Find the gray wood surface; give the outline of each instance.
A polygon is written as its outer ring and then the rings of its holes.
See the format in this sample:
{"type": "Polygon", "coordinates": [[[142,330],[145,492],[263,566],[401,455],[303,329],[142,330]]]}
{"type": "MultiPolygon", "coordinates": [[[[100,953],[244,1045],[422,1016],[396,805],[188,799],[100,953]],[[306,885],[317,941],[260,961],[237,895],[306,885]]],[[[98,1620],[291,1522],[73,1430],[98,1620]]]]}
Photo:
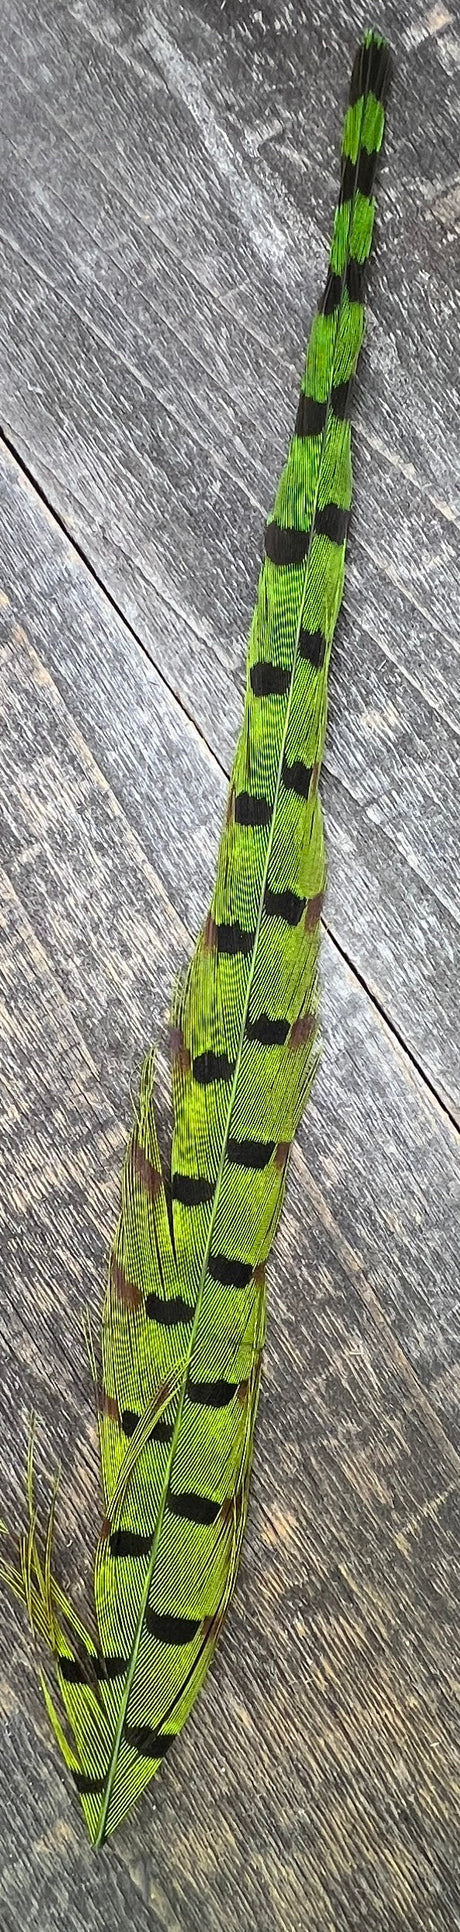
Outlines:
{"type": "MultiPolygon", "coordinates": [[[[270,1279],[269,1333],[250,1516],[239,1588],[212,1673],[185,1734],[131,1820],[97,1860],[86,1846],[78,1806],[53,1750],[22,1617],[3,1602],[0,1629],[0,1917],[3,1928],[194,1932],[451,1932],[460,1922],[458,1807],[460,1776],[459,1400],[458,753],[459,726],[458,147],[459,18],[454,7],[402,10],[393,3],[375,13],[393,43],[396,63],[370,284],[368,337],[356,400],[355,495],[345,602],[335,654],[323,795],[331,866],[322,945],[324,1060],[299,1141],[270,1279]]],[[[166,1024],[171,987],[208,904],[229,761],[240,715],[246,633],[257,577],[262,531],[293,417],[305,336],[324,270],[347,68],[365,10],[267,4],[54,0],[3,0],[0,236],[4,303],[1,324],[0,822],[0,1129],[2,1509],[14,1522],[21,1516],[28,1411],[39,1412],[38,1467],[45,1487],[57,1459],[63,1468],[57,1539],[59,1570],[87,1606],[98,1504],[96,1434],[80,1318],[86,1302],[97,1319],[124,1141],[143,1051],[157,1039],[160,1112],[169,1121],[166,1024]]]]}

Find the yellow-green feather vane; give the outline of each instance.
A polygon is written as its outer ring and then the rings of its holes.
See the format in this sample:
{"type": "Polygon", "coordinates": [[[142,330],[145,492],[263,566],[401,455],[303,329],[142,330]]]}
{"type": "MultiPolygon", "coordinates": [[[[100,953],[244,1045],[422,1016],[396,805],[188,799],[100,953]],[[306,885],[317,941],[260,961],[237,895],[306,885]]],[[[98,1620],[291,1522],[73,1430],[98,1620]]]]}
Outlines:
{"type": "Polygon", "coordinates": [[[389,52],[379,34],[367,33],[356,53],[343,135],[341,179],[325,290],[311,329],[295,427],[265,538],[265,551],[249,638],[244,718],[234,762],[213,898],[184,983],[176,995],[172,1026],[174,1123],[169,1200],[163,1179],[153,1110],[153,1057],[144,1064],[137,1114],[123,1168],[121,1210],[113,1244],[102,1326],[102,1381],[99,1416],[104,1507],[93,1573],[97,1634],[92,1638],[52,1578],[53,1508],[42,1557],[37,1544],[31,1441],[28,1471],[29,1531],[20,1541],[19,1559],[1,1564],[1,1573],[26,1606],[34,1630],[54,1653],[61,1715],[42,1676],[45,1699],[61,1750],[75,1778],[91,1840],[99,1846],[120,1823],[182,1729],[207,1670],[234,1586],[245,1523],[265,1326],[265,1266],[281,1211],[289,1152],[315,1073],[318,1055],[318,956],[325,859],[318,780],[325,737],[329,656],[343,588],[346,539],[352,492],[350,415],[353,379],[364,331],[363,282],[373,231],[375,166],[383,135],[389,52]]]}

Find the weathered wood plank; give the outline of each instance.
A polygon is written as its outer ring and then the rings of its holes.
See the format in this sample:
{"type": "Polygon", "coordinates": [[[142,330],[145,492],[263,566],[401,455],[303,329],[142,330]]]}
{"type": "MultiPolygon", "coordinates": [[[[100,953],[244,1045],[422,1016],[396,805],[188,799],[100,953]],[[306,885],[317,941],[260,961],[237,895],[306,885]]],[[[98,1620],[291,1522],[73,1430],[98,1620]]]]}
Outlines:
{"type": "MultiPolygon", "coordinates": [[[[2,1919],[9,1932],[24,1918],[51,1928],[138,1924],[173,1932],[267,1932],[382,1932],[453,1932],[458,1905],[457,1814],[460,1761],[457,1710],[459,1672],[458,1457],[455,1432],[458,1391],[458,1137],[327,937],[323,949],[326,1054],[292,1167],[289,1195],[271,1274],[269,1343],[250,1521],[241,1584],[214,1670],[186,1733],[138,1812],[97,1863],[85,1847],[76,1804],[50,1746],[21,1621],[7,1607],[0,1624],[2,1919]]],[[[94,1420],[79,1320],[82,1304],[99,1305],[106,1245],[113,1221],[129,1088],[189,939],[186,930],[205,910],[212,875],[214,830],[223,802],[224,781],[209,752],[23,482],[16,491],[16,582],[1,603],[2,853],[0,1204],[6,1272],[0,1327],[4,1502],[13,1518],[20,1507],[22,1458],[30,1405],[40,1410],[39,1473],[43,1483],[59,1454],[66,1470],[56,1540],[61,1573],[85,1601],[98,1508],[94,1420]],[[105,770],[82,725],[82,658],[91,636],[94,716],[107,719],[111,767],[105,770]],[[168,889],[172,852],[185,871],[187,909],[168,889]],[[65,631],[65,657],[50,671],[45,638],[65,631]],[[160,781],[174,743],[166,833],[160,781]],[[192,858],[188,849],[194,821],[200,827],[192,858]],[[27,568],[25,534],[35,530],[27,568]]],[[[165,1101],[165,1064],[160,1054],[160,1098],[165,1101]]]]}
{"type": "MultiPolygon", "coordinates": [[[[262,526],[291,426],[308,314],[320,286],[335,180],[344,37],[338,11],[328,24],[328,48],[318,23],[302,8],[295,34],[288,10],[156,6],[154,16],[85,5],[28,9],[27,24],[9,0],[4,51],[3,245],[8,301],[8,335],[3,386],[5,423],[14,442],[218,755],[227,767],[238,721],[246,630],[255,587],[262,526]]],[[[395,8],[384,23],[396,42],[397,67],[379,204],[380,245],[371,276],[367,368],[357,401],[356,502],[346,603],[335,665],[325,787],[331,851],[330,926],[451,1109],[459,1105],[455,967],[459,908],[456,766],[458,628],[454,588],[459,579],[458,486],[455,405],[458,380],[455,308],[456,263],[441,188],[456,168],[457,110],[452,49],[454,25],[406,20],[402,38],[395,8]]]]}

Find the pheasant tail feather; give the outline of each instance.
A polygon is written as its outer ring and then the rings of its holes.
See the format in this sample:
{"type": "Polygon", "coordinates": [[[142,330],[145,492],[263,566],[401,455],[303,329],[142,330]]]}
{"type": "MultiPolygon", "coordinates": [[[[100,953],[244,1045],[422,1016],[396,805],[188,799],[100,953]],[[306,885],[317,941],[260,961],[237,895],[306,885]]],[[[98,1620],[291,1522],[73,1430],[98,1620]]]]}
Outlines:
{"type": "Polygon", "coordinates": [[[330,651],[343,588],[345,550],[352,491],[350,410],[352,385],[364,329],[363,286],[374,221],[373,179],[383,133],[389,53],[379,35],[369,33],[356,53],[343,135],[341,176],[326,285],[310,334],[295,427],[265,537],[265,553],[249,637],[245,709],[234,764],[212,903],[173,1015],[174,1127],[169,1211],[162,1176],[153,1105],[153,1057],[148,1057],[123,1172],[121,1210],[111,1258],[102,1329],[103,1386],[99,1414],[104,1516],[95,1558],[96,1643],[87,1633],[52,1579],[52,1520],[42,1565],[36,1539],[32,1462],[29,1469],[29,1526],[17,1566],[2,1565],[7,1582],[26,1603],[33,1628],[50,1644],[72,1747],[68,1744],[48,1690],[45,1697],[59,1743],[76,1779],[91,1840],[100,1845],[122,1819],[180,1732],[204,1678],[234,1586],[245,1523],[265,1324],[265,1266],[281,1210],[290,1148],[312,1083],[318,1058],[318,949],[326,866],[318,782],[325,735],[330,651]]]}

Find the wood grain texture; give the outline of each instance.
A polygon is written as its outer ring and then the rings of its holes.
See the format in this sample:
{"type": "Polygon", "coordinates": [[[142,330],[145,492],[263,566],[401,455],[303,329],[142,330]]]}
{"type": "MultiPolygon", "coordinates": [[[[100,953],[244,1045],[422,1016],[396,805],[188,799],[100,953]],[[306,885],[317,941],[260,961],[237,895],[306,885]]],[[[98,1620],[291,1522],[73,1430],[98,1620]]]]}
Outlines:
{"type": "MultiPolygon", "coordinates": [[[[344,61],[365,16],[355,5],[344,31],[338,7],[322,27],[306,7],[293,8],[161,4],[102,9],[91,0],[40,7],[7,0],[3,69],[1,250],[8,308],[1,342],[4,425],[14,445],[226,769],[239,719],[246,633],[255,590],[263,527],[293,421],[304,341],[322,279],[336,182],[344,61]]],[[[379,192],[378,248],[370,276],[368,344],[357,393],[352,561],[332,680],[333,735],[326,754],[325,799],[329,823],[331,928],[396,1029],[458,1119],[460,1092],[456,987],[459,914],[457,813],[459,601],[458,310],[459,254],[455,208],[458,150],[455,14],[405,15],[390,6],[382,23],[393,38],[396,70],[379,192]]]]}
{"type": "MultiPolygon", "coordinates": [[[[0,1629],[0,1922],[7,1932],[24,1922],[41,1932],[107,1932],[344,1932],[458,1932],[460,1488],[458,1038],[458,416],[458,16],[454,7],[375,10],[397,56],[355,437],[356,494],[344,612],[337,641],[323,794],[331,865],[322,956],[325,1056],[295,1155],[270,1281],[269,1331],[250,1514],[239,1588],[214,1667],[188,1728],[136,1813],[97,1860],[86,1845],[78,1807],[50,1740],[23,1620],[3,1602],[0,1629]]],[[[23,1463],[30,1406],[39,1412],[38,1467],[44,1494],[57,1459],[63,1468],[57,1535],[58,1571],[87,1609],[99,1503],[95,1422],[81,1326],[84,1304],[97,1322],[125,1137],[142,1054],[155,1038],[163,1131],[170,1117],[166,1025],[171,986],[208,906],[228,765],[240,716],[245,637],[257,576],[262,529],[293,417],[306,328],[322,278],[335,188],[344,69],[367,12],[335,2],[326,19],[303,3],[154,0],[3,2],[0,226],[5,299],[0,341],[3,428],[20,461],[4,447],[0,467],[0,1158],[2,1507],[16,1521],[23,1511],[23,1463]]]]}

